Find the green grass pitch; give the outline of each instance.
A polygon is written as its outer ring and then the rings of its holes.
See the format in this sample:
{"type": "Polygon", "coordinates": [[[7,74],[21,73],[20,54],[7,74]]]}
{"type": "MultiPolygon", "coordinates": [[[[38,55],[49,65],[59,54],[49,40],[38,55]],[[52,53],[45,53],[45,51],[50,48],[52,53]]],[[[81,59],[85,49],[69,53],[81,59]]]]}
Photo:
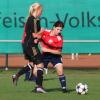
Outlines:
{"type": "Polygon", "coordinates": [[[79,70],[65,69],[65,73],[68,85],[68,87],[70,91],[70,93],[62,93],[62,91],[60,89],[60,84],[57,76],[56,73],[52,73],[52,69],[51,71],[50,69],[48,75],[44,75],[44,88],[45,88],[47,92],[46,94],[38,93],[31,92],[32,88],[33,90],[35,86],[34,82],[24,81],[24,76],[20,77],[19,81],[17,86],[13,86],[11,78],[12,74],[19,70],[12,70],[4,71],[0,69],[0,100],[99,100],[100,98],[100,69],[90,70],[84,69],[86,70],[79,70]],[[81,82],[88,84],[89,90],[87,95],[78,95],[75,90],[75,87],[77,83],[78,83],[81,82]]]}

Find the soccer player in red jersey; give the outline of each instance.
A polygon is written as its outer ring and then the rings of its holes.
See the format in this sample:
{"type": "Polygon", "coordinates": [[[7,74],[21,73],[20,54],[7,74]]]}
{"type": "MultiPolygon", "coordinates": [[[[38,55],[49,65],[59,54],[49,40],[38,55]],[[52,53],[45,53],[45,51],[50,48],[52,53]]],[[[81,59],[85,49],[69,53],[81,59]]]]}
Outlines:
{"type": "Polygon", "coordinates": [[[51,30],[44,30],[44,31],[41,36],[42,40],[42,43],[41,43],[43,54],[42,54],[44,66],[45,67],[47,68],[48,63],[51,62],[55,68],[56,68],[57,72],[60,82],[62,89],[63,92],[65,92],[63,93],[68,92],[68,88],[66,86],[66,80],[63,69],[62,57],[61,55],[63,44],[63,38],[61,34],[62,29],[64,28],[64,24],[60,21],[58,21],[53,25],[53,29],[51,30]]]}

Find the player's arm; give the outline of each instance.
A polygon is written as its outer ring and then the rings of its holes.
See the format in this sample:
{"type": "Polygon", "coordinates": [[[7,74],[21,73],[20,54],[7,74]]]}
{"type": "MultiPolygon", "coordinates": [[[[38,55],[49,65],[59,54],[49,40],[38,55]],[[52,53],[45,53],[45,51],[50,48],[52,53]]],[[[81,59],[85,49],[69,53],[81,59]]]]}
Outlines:
{"type": "Polygon", "coordinates": [[[32,33],[32,36],[35,38],[34,43],[38,43],[41,39],[42,34],[44,30],[42,27],[40,31],[36,33],[32,33]]]}
{"type": "Polygon", "coordinates": [[[42,35],[42,33],[43,33],[45,29],[43,28],[42,27],[40,31],[36,33],[32,33],[33,37],[39,39],[41,39],[42,35]]]}
{"type": "Polygon", "coordinates": [[[42,46],[42,51],[45,52],[49,52],[53,54],[57,54],[61,55],[61,50],[55,50],[43,47],[42,46]]]}

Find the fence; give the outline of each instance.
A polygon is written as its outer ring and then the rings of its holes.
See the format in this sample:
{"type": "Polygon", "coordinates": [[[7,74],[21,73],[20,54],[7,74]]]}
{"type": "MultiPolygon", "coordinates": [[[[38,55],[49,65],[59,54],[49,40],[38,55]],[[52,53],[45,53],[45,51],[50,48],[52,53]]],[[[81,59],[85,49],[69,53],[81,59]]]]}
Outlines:
{"type": "MultiPolygon", "coordinates": [[[[81,44],[81,43],[100,43],[100,40],[64,40],[65,45],[66,43],[80,43],[81,44]]],[[[21,51],[20,50],[17,52],[17,51],[13,51],[13,52],[7,52],[8,51],[4,52],[2,51],[2,52],[0,52],[2,54],[2,53],[5,54],[5,57],[6,57],[5,65],[6,65],[6,68],[5,68],[7,70],[8,69],[8,54],[17,54],[20,53],[21,54],[22,53],[22,50],[21,51]]],[[[2,43],[10,43],[11,44],[11,43],[20,43],[21,44],[21,40],[0,40],[0,44],[2,44],[2,43]]],[[[72,60],[74,60],[75,57],[78,57],[78,53],[80,53],[77,51],[77,52],[70,52],[72,56],[71,57],[72,60]]],[[[87,52],[82,52],[82,53],[88,53],[91,54],[91,52],[87,51],[87,52]]],[[[14,44],[15,49],[17,50],[14,44]]],[[[64,47],[67,50],[67,48],[64,47]]],[[[72,47],[73,50],[74,48],[72,47]]],[[[7,49],[6,47],[5,49],[7,49]]],[[[11,48],[10,49],[12,51],[11,48]]],[[[21,48],[21,47],[20,47],[21,48]]],[[[4,49],[4,48],[3,48],[4,49]]],[[[9,50],[8,50],[9,51],[9,50]]],[[[67,52],[66,52],[67,53],[67,52]]],[[[68,53],[69,53],[69,52],[68,53]]]]}

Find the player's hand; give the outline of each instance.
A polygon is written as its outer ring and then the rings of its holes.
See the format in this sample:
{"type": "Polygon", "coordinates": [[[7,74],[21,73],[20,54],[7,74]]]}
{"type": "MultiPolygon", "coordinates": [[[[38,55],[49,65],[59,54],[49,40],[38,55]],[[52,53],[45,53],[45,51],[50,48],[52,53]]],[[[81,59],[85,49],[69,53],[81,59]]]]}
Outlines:
{"type": "Polygon", "coordinates": [[[36,33],[32,33],[33,37],[36,38],[41,39],[41,34],[36,33]]]}
{"type": "Polygon", "coordinates": [[[38,36],[38,34],[36,33],[32,33],[32,36],[35,38],[39,37],[38,36]]]}
{"type": "Polygon", "coordinates": [[[40,41],[38,39],[34,39],[34,43],[36,44],[40,41]]]}

